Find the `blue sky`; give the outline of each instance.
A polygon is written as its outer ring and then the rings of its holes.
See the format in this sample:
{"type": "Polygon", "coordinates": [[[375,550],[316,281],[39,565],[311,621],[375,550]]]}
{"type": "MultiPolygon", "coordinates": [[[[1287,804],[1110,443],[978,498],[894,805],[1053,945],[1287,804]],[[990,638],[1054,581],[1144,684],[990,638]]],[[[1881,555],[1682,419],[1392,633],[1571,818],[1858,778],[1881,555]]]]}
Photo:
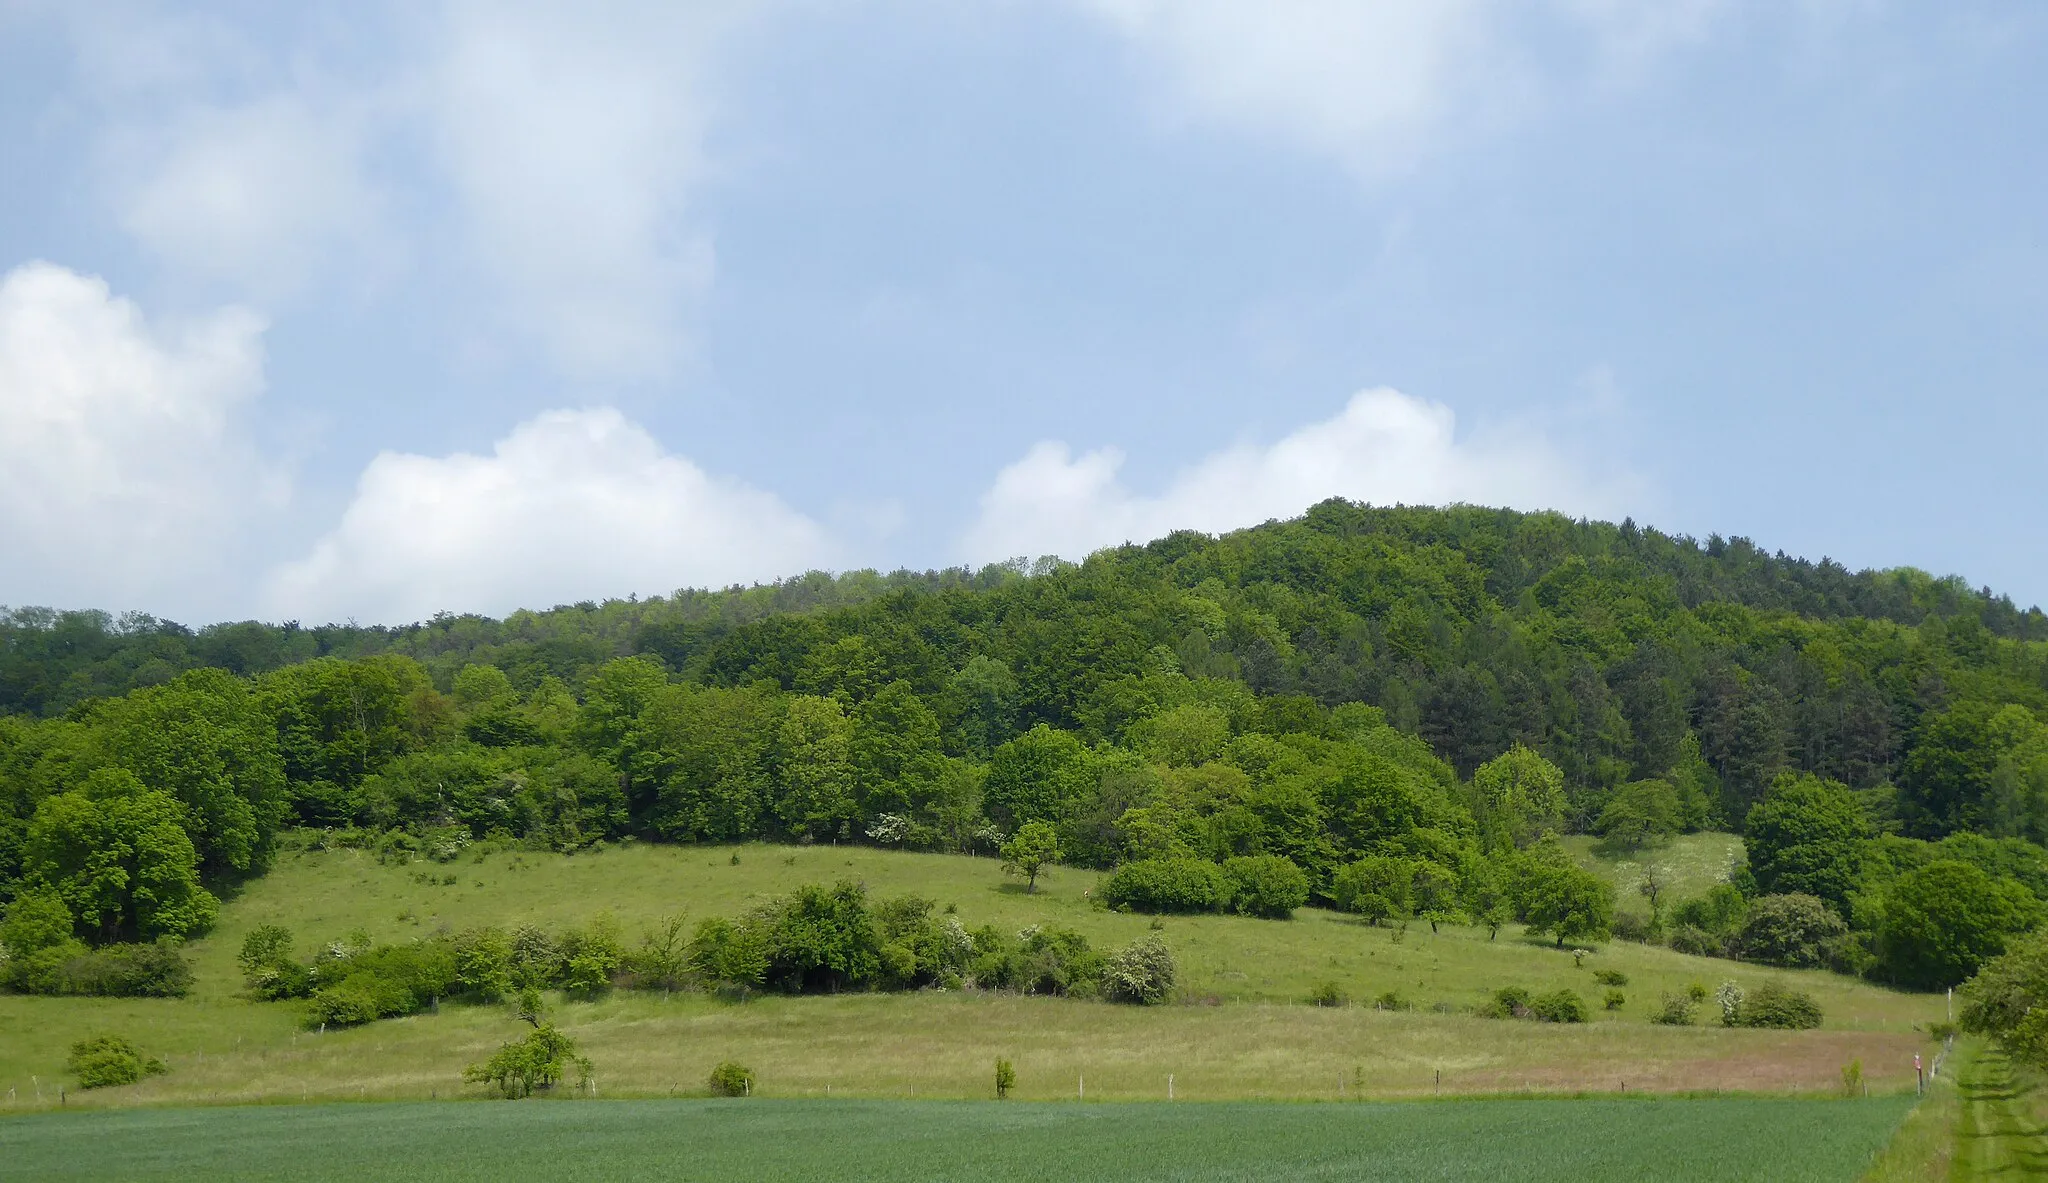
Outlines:
{"type": "Polygon", "coordinates": [[[1872,0],[1444,0],[1436,4],[1194,0],[629,4],[58,5],[0,0],[0,603],[138,609],[193,622],[239,617],[397,621],[860,566],[971,564],[1292,515],[1321,497],[1499,503],[1733,534],[1812,557],[1958,573],[2032,604],[2048,599],[2041,456],[2048,431],[2047,9],[2028,3],[1889,4],[1872,0]]]}

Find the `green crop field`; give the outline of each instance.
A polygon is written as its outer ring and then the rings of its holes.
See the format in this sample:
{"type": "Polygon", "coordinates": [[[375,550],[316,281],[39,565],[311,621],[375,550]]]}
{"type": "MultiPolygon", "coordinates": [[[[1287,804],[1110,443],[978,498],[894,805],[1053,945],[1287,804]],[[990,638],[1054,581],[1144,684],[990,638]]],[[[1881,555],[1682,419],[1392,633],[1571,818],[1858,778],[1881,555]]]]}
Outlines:
{"type": "MultiPolygon", "coordinates": [[[[592,1060],[603,1097],[701,1095],[710,1066],[730,1056],[750,1065],[768,1097],[985,1098],[994,1056],[1016,1061],[1021,1099],[1065,1099],[1085,1085],[1090,1099],[1164,1099],[1169,1075],[1185,1100],[1326,1099],[1518,1092],[1828,1092],[1853,1058],[1878,1093],[1911,1087],[1913,1054],[1932,1049],[1919,1028],[1944,1017],[1940,997],[1900,993],[1825,972],[1788,973],[1616,941],[1590,952],[1583,961],[1508,927],[1491,941],[1483,929],[1411,924],[1405,932],[1310,908],[1290,922],[1219,916],[1165,918],[1162,933],[1181,964],[1183,988],[1176,1004],[1156,1008],[966,991],[720,1000],[700,994],[617,991],[595,1002],[556,1001],[556,1019],[592,1060]],[[1801,1032],[1657,1027],[1646,1020],[1662,993],[1730,979],[1750,985],[1779,976],[1814,994],[1828,1016],[1822,1030],[1801,1032]],[[1490,990],[1503,985],[1579,989],[1595,1007],[1585,1027],[1480,1019],[1467,1010],[1490,990]],[[1596,968],[1627,973],[1626,1004],[1602,1011],[1596,968]],[[1335,983],[1353,1005],[1327,1009],[1302,1002],[1319,982],[1335,983]],[[1382,1011],[1373,1000],[1392,990],[1414,1009],[1382,1011]]],[[[295,854],[226,905],[216,933],[190,946],[199,981],[184,1000],[0,997],[0,1113],[55,1106],[70,1042],[103,1031],[121,1032],[170,1062],[171,1072],[136,1085],[68,1095],[71,1106],[374,1098],[397,1100],[482,1095],[460,1072],[523,1029],[500,1008],[445,1004],[438,1012],[322,1034],[300,1030],[298,1004],[246,1001],[233,960],[242,935],[259,922],[288,925],[305,949],[361,928],[380,941],[480,923],[579,924],[608,909],[633,941],[640,926],[670,914],[729,915],[800,882],[855,878],[879,896],[916,892],[956,906],[967,925],[1063,924],[1110,948],[1147,933],[1152,920],[1091,907],[1097,874],[1058,868],[1035,895],[1006,880],[993,860],[855,848],[625,846],[576,856],[500,853],[449,864],[382,865],[359,850],[295,854]]]]}
{"type": "Polygon", "coordinates": [[[1897,1125],[1909,1101],[1886,1098],[1851,1101],[1678,1100],[1524,1101],[1342,1105],[1079,1104],[773,1101],[288,1106],[39,1116],[0,1122],[0,1176],[43,1178],[499,1179],[527,1175],[540,1165],[563,1177],[826,1180],[1156,1180],[1337,1179],[1697,1180],[1848,1181],[1857,1178],[1897,1125]]]}

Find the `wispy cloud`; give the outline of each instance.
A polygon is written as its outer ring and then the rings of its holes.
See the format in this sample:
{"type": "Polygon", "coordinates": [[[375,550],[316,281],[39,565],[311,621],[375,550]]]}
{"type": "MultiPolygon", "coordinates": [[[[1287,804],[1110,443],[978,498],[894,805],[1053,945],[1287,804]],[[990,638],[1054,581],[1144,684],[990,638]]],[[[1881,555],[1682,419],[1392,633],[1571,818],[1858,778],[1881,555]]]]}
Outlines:
{"type": "Polygon", "coordinates": [[[1197,119],[1276,139],[1330,157],[1366,180],[1376,180],[1407,171],[1461,132],[1523,120],[1556,93],[1579,84],[1540,64],[1531,44],[1547,39],[1583,47],[1575,59],[1587,82],[1633,77],[1662,55],[1708,37],[1729,0],[1550,0],[1532,4],[1490,0],[1269,0],[1251,5],[1230,0],[1073,0],[1138,49],[1170,116],[1197,119]]]}

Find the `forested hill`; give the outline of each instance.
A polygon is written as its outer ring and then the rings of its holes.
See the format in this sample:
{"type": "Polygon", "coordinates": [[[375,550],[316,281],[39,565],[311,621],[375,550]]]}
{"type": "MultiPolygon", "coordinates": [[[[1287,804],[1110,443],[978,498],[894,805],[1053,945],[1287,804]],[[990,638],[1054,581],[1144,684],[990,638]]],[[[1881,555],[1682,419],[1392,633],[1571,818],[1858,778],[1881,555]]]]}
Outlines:
{"type": "Polygon", "coordinates": [[[1862,790],[1900,785],[1907,798],[1894,810],[1911,831],[1985,827],[2042,836],[2031,804],[1985,804],[2003,748],[1989,734],[2005,705],[2048,718],[2048,618],[2005,597],[1909,569],[1872,572],[1763,552],[1745,539],[1696,541],[1647,529],[1478,507],[1377,509],[1331,500],[1300,517],[1214,538],[1190,532],[1099,553],[1078,566],[1049,560],[932,573],[809,575],[773,586],[564,606],[502,620],[453,615],[399,628],[235,623],[192,630],[153,618],[28,609],[0,615],[0,712],[52,716],[205,666],[256,676],[315,659],[405,655],[442,695],[468,663],[497,666],[529,710],[537,691],[580,696],[594,669],[619,656],[651,655],[681,682],[832,695],[856,704],[899,679],[938,717],[946,752],[971,759],[1040,722],[1099,743],[1144,711],[1148,673],[1231,680],[1262,696],[1304,696],[1323,708],[1356,701],[1379,705],[1395,727],[1420,734],[1463,775],[1519,741],[1561,766],[1582,818],[1596,812],[1603,789],[1667,772],[1684,758],[1689,734],[1718,779],[1717,814],[1734,824],[1780,770],[1810,771],[1862,790]],[[1937,756],[1929,743],[1970,748],[1968,757],[1937,756]]]}
{"type": "Polygon", "coordinates": [[[1213,538],[1187,532],[1087,559],[928,574],[811,576],[783,585],[379,629],[234,624],[193,632],[154,621],[17,611],[5,623],[0,766],[0,987],[68,991],[112,979],[76,946],[191,936],[210,926],[220,887],[264,869],[290,826],[320,829],[399,857],[451,857],[473,840],[565,851],[604,841],[854,841],[1111,867],[1167,908],[1314,899],[1373,914],[1522,919],[1563,939],[1608,931],[1612,893],[1545,835],[1587,829],[1630,848],[1710,825],[1745,831],[1753,875],[1694,907],[1670,939],[1692,949],[1731,948],[1749,896],[1764,916],[1802,915],[1831,962],[1918,984],[1951,984],[2048,910],[2048,619],[1984,591],[1910,571],[1852,573],[1715,539],[1703,546],[1636,528],[1477,508],[1375,509],[1328,501],[1299,518],[1213,538]],[[1967,913],[1997,918],[1966,959],[1931,959],[1957,921],[1918,922],[1936,893],[1967,913]]]}

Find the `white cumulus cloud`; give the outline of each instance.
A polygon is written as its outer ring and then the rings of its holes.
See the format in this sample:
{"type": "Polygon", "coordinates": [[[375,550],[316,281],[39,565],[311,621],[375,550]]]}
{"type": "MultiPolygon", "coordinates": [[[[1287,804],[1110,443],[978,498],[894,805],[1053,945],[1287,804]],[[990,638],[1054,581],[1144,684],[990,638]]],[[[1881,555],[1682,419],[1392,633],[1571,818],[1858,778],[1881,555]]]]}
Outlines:
{"type": "Polygon", "coordinates": [[[707,473],[688,460],[668,453],[647,432],[612,409],[550,411],[519,425],[485,455],[459,453],[438,458],[385,451],[368,465],[338,526],[304,558],[273,571],[265,593],[270,610],[280,616],[307,619],[418,620],[442,610],[493,613],[624,594],[770,579],[827,563],[832,549],[819,525],[770,494],[707,473]]]}
{"type": "Polygon", "coordinates": [[[1331,496],[1382,504],[1491,504],[1593,515],[1615,513],[1625,491],[1608,482],[1587,479],[1539,437],[1526,432],[1460,440],[1451,409],[1390,388],[1362,390],[1333,418],[1301,428],[1271,445],[1240,445],[1212,454],[1179,474],[1162,493],[1146,497],[1119,483],[1122,452],[1108,447],[1076,456],[1064,442],[1040,442],[998,475],[961,543],[962,558],[970,563],[1053,553],[1076,559],[1104,546],[1147,541],[1181,528],[1216,533],[1296,515],[1331,496]]]}
{"type": "Polygon", "coordinates": [[[152,326],[134,303],[114,295],[103,280],[39,261],[18,267],[0,279],[0,514],[0,602],[151,607],[160,611],[210,582],[225,549],[250,515],[282,497],[282,485],[262,467],[240,429],[241,411],[263,391],[262,319],[233,307],[179,326],[152,326]]]}

